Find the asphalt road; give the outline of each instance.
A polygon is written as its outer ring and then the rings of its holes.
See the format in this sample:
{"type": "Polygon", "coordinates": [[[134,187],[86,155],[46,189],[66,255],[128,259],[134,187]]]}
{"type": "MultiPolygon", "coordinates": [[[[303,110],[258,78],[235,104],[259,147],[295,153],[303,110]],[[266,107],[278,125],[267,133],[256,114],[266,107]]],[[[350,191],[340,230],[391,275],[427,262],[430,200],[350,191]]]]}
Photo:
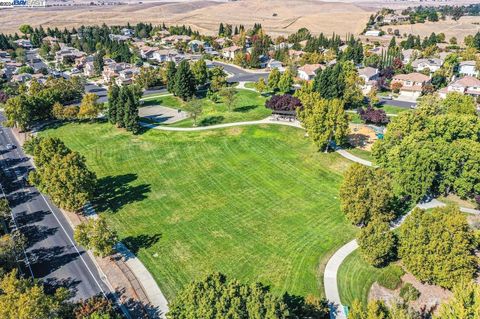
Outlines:
{"type": "Polygon", "coordinates": [[[417,102],[412,102],[396,100],[392,100],[388,99],[380,98],[380,104],[385,104],[400,107],[407,108],[411,108],[413,105],[413,107],[417,105],[417,102]]]}
{"type": "MultiPolygon", "coordinates": [[[[69,288],[74,294],[72,300],[85,299],[100,293],[108,294],[109,290],[106,285],[100,278],[99,274],[91,259],[84,249],[73,242],[73,231],[61,212],[54,206],[50,200],[41,194],[33,187],[29,187],[25,182],[28,173],[33,167],[21,148],[17,143],[10,129],[0,126],[0,166],[6,173],[9,180],[4,187],[19,229],[27,237],[26,254],[28,261],[24,271],[26,275],[32,274],[35,278],[43,280],[47,285],[52,287],[61,286],[69,288]],[[6,150],[6,144],[12,144],[17,147],[12,150],[6,150]]],[[[3,115],[0,115],[0,121],[4,120],[3,115]]]]}
{"type": "Polygon", "coordinates": [[[233,75],[232,77],[227,78],[227,82],[231,83],[236,82],[254,82],[258,81],[259,78],[263,78],[267,79],[269,74],[269,72],[250,73],[238,67],[223,63],[214,60],[213,65],[223,67],[225,71],[233,75]]]}

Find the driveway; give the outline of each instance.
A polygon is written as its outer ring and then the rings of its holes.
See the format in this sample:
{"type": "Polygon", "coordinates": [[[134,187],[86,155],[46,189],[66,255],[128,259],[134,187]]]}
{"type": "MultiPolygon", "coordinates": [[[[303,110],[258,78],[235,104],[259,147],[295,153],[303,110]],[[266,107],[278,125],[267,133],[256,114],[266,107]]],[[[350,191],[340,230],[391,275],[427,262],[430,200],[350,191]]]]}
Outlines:
{"type": "Polygon", "coordinates": [[[248,71],[236,66],[216,61],[214,61],[212,65],[223,67],[226,72],[227,72],[233,75],[231,77],[227,78],[227,82],[231,83],[236,82],[257,82],[261,78],[267,79],[270,72],[266,72],[260,71],[259,72],[253,71],[248,71]]]}

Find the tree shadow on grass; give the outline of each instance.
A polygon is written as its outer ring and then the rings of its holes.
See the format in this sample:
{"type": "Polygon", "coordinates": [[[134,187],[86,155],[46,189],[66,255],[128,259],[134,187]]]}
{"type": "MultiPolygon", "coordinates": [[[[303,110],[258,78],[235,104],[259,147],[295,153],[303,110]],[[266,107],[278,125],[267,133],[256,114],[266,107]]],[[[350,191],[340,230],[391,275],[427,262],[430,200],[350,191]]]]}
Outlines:
{"type": "Polygon", "coordinates": [[[137,236],[129,236],[122,240],[127,247],[128,247],[130,251],[136,255],[137,255],[138,251],[143,248],[147,249],[155,244],[161,239],[162,235],[161,233],[159,233],[152,235],[148,235],[144,234],[137,236]]]}
{"type": "Polygon", "coordinates": [[[256,108],[257,108],[257,105],[245,105],[247,106],[238,107],[234,109],[234,112],[246,113],[247,112],[256,108]]]}
{"type": "Polygon", "coordinates": [[[200,121],[198,126],[207,126],[219,124],[224,120],[224,116],[210,116],[205,118],[200,121]]]}
{"type": "Polygon", "coordinates": [[[126,175],[108,176],[98,180],[97,193],[98,194],[94,204],[95,208],[98,212],[102,212],[108,210],[115,212],[119,210],[125,205],[135,202],[141,201],[147,198],[146,194],[150,193],[151,189],[150,184],[143,184],[135,186],[131,186],[130,183],[134,181],[138,178],[137,174],[124,174],[126,175]]]}

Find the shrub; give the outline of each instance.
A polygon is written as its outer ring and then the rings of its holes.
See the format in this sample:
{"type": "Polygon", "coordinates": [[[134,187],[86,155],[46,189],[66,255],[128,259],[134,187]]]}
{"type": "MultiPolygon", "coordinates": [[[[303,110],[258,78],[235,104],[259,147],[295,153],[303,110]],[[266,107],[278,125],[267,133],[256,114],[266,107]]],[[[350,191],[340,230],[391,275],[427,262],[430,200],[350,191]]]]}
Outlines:
{"type": "Polygon", "coordinates": [[[381,109],[376,109],[370,106],[365,109],[360,107],[357,111],[361,118],[364,123],[369,123],[379,125],[384,125],[389,123],[389,119],[387,116],[385,111],[381,109]]]}
{"type": "Polygon", "coordinates": [[[395,82],[391,84],[391,88],[394,93],[399,93],[400,89],[403,87],[402,83],[398,82],[395,82]]]}
{"type": "Polygon", "coordinates": [[[270,109],[278,111],[296,111],[299,107],[301,110],[302,106],[302,105],[301,101],[297,98],[289,94],[284,94],[286,95],[276,95],[272,96],[270,100],[266,101],[266,102],[265,106],[270,109]]]}
{"type": "Polygon", "coordinates": [[[480,195],[475,195],[475,201],[478,207],[480,208],[480,195]]]}
{"type": "Polygon", "coordinates": [[[386,288],[394,290],[394,289],[398,288],[402,281],[401,278],[405,273],[405,272],[402,267],[401,267],[397,265],[391,265],[387,267],[385,272],[378,278],[377,283],[386,288]]]}
{"type": "Polygon", "coordinates": [[[401,288],[400,293],[400,297],[404,299],[405,302],[413,301],[417,300],[420,296],[420,293],[411,283],[407,283],[401,288]]]}

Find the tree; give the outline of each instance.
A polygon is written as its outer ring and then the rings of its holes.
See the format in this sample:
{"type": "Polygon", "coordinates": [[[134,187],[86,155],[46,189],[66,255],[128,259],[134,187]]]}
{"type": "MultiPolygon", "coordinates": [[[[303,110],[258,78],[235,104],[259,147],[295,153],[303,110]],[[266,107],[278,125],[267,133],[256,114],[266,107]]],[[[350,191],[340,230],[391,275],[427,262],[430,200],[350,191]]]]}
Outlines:
{"type": "Polygon", "coordinates": [[[184,59],[179,65],[175,77],[175,95],[179,97],[185,101],[193,97],[196,91],[195,84],[195,79],[190,69],[189,63],[184,59]]]}
{"type": "Polygon", "coordinates": [[[121,101],[124,110],[123,113],[124,117],[123,124],[126,130],[131,132],[137,134],[140,128],[139,123],[139,118],[138,111],[140,104],[138,90],[133,84],[129,86],[125,86],[120,89],[126,92],[126,94],[120,95],[126,99],[121,101]]]}
{"type": "Polygon", "coordinates": [[[17,278],[17,271],[15,270],[5,275],[0,281],[0,317],[6,319],[20,319],[43,318],[59,318],[65,307],[66,300],[69,298],[69,292],[64,288],[57,289],[53,295],[45,293],[42,286],[33,283],[27,279],[17,278]]]}
{"type": "Polygon", "coordinates": [[[375,267],[381,267],[385,266],[396,257],[396,239],[394,234],[390,231],[388,222],[376,220],[372,220],[366,227],[362,228],[357,239],[362,257],[371,265],[375,267]]]}
{"type": "Polygon", "coordinates": [[[301,111],[302,107],[302,103],[301,102],[298,98],[293,96],[289,94],[284,94],[286,95],[273,95],[265,104],[266,108],[277,111],[286,111],[297,112],[301,111]]]}
{"type": "Polygon", "coordinates": [[[86,93],[82,99],[79,110],[78,115],[79,118],[89,119],[92,120],[97,118],[102,108],[103,104],[96,103],[99,97],[94,93],[86,93]]]}
{"type": "Polygon", "coordinates": [[[22,24],[19,28],[19,31],[24,34],[27,35],[31,34],[33,31],[32,27],[30,25],[26,24],[22,24]]]}
{"type": "Polygon", "coordinates": [[[175,300],[169,304],[169,311],[166,318],[172,319],[195,318],[211,319],[218,318],[225,318],[229,317],[241,319],[254,318],[277,319],[288,318],[289,312],[285,303],[271,293],[268,288],[259,283],[250,285],[242,284],[235,280],[227,280],[226,276],[217,273],[208,276],[200,281],[194,282],[186,286],[184,290],[178,294],[175,300]]]}
{"type": "Polygon", "coordinates": [[[103,50],[99,50],[94,56],[93,61],[94,71],[97,76],[101,74],[103,70],[104,66],[104,61],[105,51],[103,50]]]}
{"type": "Polygon", "coordinates": [[[267,84],[269,89],[273,91],[275,91],[278,89],[278,85],[281,77],[281,75],[280,71],[276,68],[274,68],[270,73],[269,75],[267,84]]]}
{"type": "Polygon", "coordinates": [[[345,74],[341,63],[338,63],[333,66],[329,66],[327,67],[315,77],[314,83],[314,87],[315,91],[319,93],[321,98],[328,99],[341,99],[343,98],[346,85],[345,80],[345,74]]]}
{"type": "Polygon", "coordinates": [[[135,84],[138,84],[141,88],[146,89],[159,86],[162,85],[162,78],[159,69],[152,68],[146,67],[142,67],[140,70],[139,74],[135,77],[135,84]]]}
{"type": "Polygon", "coordinates": [[[259,79],[255,84],[255,88],[258,92],[262,94],[263,93],[267,90],[267,86],[264,78],[259,78],[259,79]]]}
{"type": "Polygon", "coordinates": [[[110,229],[107,224],[105,218],[100,217],[96,219],[91,218],[75,227],[74,236],[75,240],[81,245],[92,251],[95,255],[103,257],[110,255],[114,252],[114,246],[117,241],[117,236],[116,232],[110,229]]]}
{"type": "Polygon", "coordinates": [[[294,82],[293,81],[293,77],[291,72],[288,68],[281,76],[277,86],[279,91],[285,94],[290,92],[292,88],[294,82]]]}
{"type": "Polygon", "coordinates": [[[447,94],[447,95],[443,103],[448,113],[460,114],[471,115],[477,115],[476,104],[472,96],[466,95],[456,92],[451,92],[447,94]]]}
{"type": "Polygon", "coordinates": [[[366,109],[362,108],[358,108],[357,112],[360,116],[360,117],[364,122],[369,124],[384,125],[389,123],[389,119],[386,113],[383,109],[376,109],[370,106],[369,105],[366,109]]]}
{"type": "Polygon", "coordinates": [[[207,83],[208,77],[208,72],[206,63],[204,59],[200,59],[192,64],[192,71],[194,75],[195,79],[197,85],[203,85],[207,83]]]}
{"type": "Polygon", "coordinates": [[[347,218],[351,223],[357,226],[366,226],[370,221],[375,219],[380,221],[387,222],[392,221],[395,216],[394,211],[396,200],[393,190],[393,181],[387,172],[382,169],[377,169],[356,163],[348,168],[344,175],[344,179],[340,189],[340,193],[341,207],[347,218]]]}
{"type": "Polygon", "coordinates": [[[333,141],[337,144],[343,143],[349,131],[348,115],[344,112],[344,102],[338,99],[330,100],[321,99],[317,94],[313,92],[299,98],[304,106],[302,111],[298,113],[300,119],[308,134],[314,141],[320,149],[324,149],[327,151],[333,141]]]}
{"type": "Polygon", "coordinates": [[[226,74],[223,69],[222,67],[215,66],[215,67],[209,70],[208,75],[209,73],[210,83],[210,91],[214,92],[218,92],[219,91],[224,87],[225,87],[227,83],[226,80],[226,74]]]}
{"type": "Polygon", "coordinates": [[[436,208],[429,212],[416,208],[406,219],[400,229],[399,236],[399,254],[406,268],[421,281],[442,286],[446,288],[451,288],[459,282],[472,280],[477,268],[478,260],[475,254],[476,244],[475,236],[465,217],[457,207],[450,206],[443,208],[436,208]]]}
{"type": "Polygon", "coordinates": [[[175,62],[171,61],[170,60],[167,64],[166,72],[167,74],[167,88],[168,92],[173,93],[175,96],[175,90],[176,84],[175,86],[176,70],[177,72],[175,62]]]}
{"type": "MultiPolygon", "coordinates": [[[[0,273],[2,276],[4,272],[8,272],[18,267],[18,261],[21,257],[23,253],[23,249],[26,243],[26,239],[24,235],[19,231],[14,231],[9,234],[6,234],[0,237],[0,273]]],[[[2,216],[3,219],[6,218],[2,216]]]]}
{"type": "Polygon", "coordinates": [[[219,94],[223,97],[224,102],[227,107],[228,111],[232,111],[233,107],[234,106],[237,99],[236,93],[237,95],[238,91],[234,88],[232,87],[229,87],[222,89],[219,94]]]}
{"type": "Polygon", "coordinates": [[[197,118],[202,114],[203,110],[203,105],[201,101],[195,98],[193,98],[185,104],[184,108],[185,110],[189,115],[193,119],[194,123],[193,125],[196,126],[197,124],[197,118]]]}
{"type": "Polygon", "coordinates": [[[115,84],[114,84],[109,87],[108,94],[108,106],[107,117],[110,123],[112,124],[116,124],[117,122],[117,109],[122,106],[120,106],[120,88],[115,84]]]}
{"type": "Polygon", "coordinates": [[[120,319],[122,318],[118,313],[110,300],[106,298],[102,295],[97,295],[80,302],[75,306],[74,311],[73,310],[75,319],[120,319]]]}
{"type": "MultiPolygon", "coordinates": [[[[385,304],[381,301],[370,301],[365,309],[361,303],[356,299],[353,304],[350,313],[349,311],[348,319],[385,319],[390,318],[388,309],[385,304]]],[[[401,318],[395,317],[395,319],[399,319],[401,318]]]]}
{"type": "Polygon", "coordinates": [[[475,283],[471,281],[463,281],[454,286],[453,293],[453,298],[442,304],[441,305],[438,312],[434,317],[436,319],[444,319],[442,318],[453,319],[459,318],[466,319],[471,319],[480,318],[480,287],[475,283]]]}

